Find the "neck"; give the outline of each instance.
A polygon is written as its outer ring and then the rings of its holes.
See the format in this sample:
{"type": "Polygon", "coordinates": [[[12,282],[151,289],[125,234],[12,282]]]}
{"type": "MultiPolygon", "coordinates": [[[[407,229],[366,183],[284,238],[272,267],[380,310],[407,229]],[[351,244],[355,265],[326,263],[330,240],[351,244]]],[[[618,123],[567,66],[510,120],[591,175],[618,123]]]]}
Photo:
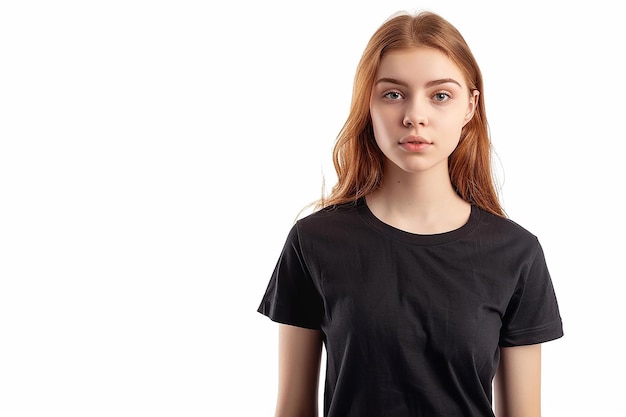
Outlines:
{"type": "Polygon", "coordinates": [[[469,216],[470,204],[465,201],[455,192],[446,169],[444,173],[431,172],[409,173],[402,171],[387,170],[380,188],[367,196],[366,201],[371,211],[381,220],[393,226],[406,231],[423,234],[441,233],[458,228],[466,222],[469,216]]]}

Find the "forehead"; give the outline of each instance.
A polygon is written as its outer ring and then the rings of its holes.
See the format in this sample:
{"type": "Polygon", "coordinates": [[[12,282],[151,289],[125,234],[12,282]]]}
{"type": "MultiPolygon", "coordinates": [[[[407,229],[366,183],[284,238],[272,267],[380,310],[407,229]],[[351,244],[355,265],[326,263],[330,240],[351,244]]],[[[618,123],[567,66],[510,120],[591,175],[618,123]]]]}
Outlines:
{"type": "Polygon", "coordinates": [[[405,82],[426,82],[438,79],[451,78],[457,80],[464,88],[467,84],[465,78],[460,68],[450,59],[443,53],[436,49],[427,47],[420,47],[387,52],[381,59],[376,75],[376,81],[380,78],[391,78],[401,80],[405,82]]]}

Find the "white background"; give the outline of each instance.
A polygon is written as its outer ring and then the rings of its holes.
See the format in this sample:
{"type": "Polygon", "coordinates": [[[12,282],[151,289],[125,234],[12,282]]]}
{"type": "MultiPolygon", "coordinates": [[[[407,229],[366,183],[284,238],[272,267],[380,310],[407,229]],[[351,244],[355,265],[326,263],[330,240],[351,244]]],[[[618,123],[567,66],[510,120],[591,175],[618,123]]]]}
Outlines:
{"type": "Polygon", "coordinates": [[[505,209],[512,218],[540,237],[559,298],[566,336],[544,346],[543,416],[626,416],[624,401],[624,267],[623,150],[626,88],[622,46],[626,33],[617,2],[527,1],[523,2],[447,1],[203,1],[23,1],[0,2],[0,416],[272,416],[275,398],[277,325],[256,312],[286,234],[300,209],[320,195],[323,176],[329,188],[334,178],[330,158],[333,141],[347,114],[355,66],[370,35],[394,11],[429,9],[442,14],[462,31],[483,70],[487,108],[505,209]]]}

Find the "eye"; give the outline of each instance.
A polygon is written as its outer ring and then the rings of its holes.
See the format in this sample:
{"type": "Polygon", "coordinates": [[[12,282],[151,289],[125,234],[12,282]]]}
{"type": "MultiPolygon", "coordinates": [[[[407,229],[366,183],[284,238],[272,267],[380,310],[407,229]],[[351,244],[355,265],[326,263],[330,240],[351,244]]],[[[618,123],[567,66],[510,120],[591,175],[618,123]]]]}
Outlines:
{"type": "Polygon", "coordinates": [[[448,92],[442,91],[443,92],[438,92],[433,95],[433,99],[437,102],[444,102],[450,99],[452,97],[451,96],[448,92]]]}
{"type": "Polygon", "coordinates": [[[391,91],[386,92],[383,94],[383,98],[393,101],[395,101],[399,100],[403,97],[401,93],[397,91],[393,90],[391,91]]]}

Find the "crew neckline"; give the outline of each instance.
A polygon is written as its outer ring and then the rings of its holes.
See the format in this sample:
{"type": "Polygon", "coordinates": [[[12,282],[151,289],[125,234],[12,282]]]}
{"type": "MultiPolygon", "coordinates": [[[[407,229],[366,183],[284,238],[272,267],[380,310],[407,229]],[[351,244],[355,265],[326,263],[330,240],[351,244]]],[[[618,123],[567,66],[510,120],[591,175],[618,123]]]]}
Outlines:
{"type": "Polygon", "coordinates": [[[358,211],[363,220],[377,231],[382,234],[392,239],[413,245],[428,246],[442,245],[454,242],[467,235],[478,225],[480,216],[480,209],[475,205],[471,203],[471,208],[470,215],[466,223],[456,229],[442,233],[432,234],[417,234],[399,229],[384,222],[374,215],[368,206],[364,196],[357,201],[358,211]]]}

